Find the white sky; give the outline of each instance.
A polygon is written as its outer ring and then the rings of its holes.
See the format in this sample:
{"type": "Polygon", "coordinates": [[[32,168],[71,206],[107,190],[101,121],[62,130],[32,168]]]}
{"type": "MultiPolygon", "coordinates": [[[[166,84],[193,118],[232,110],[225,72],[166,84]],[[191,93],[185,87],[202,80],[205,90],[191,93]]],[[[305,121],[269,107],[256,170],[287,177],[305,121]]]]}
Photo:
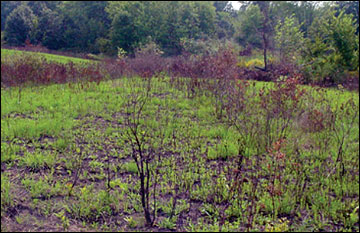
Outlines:
{"type": "MultiPolygon", "coordinates": [[[[240,5],[239,1],[230,1],[230,2],[235,10],[239,10],[241,3],[240,5]]],[[[323,6],[323,4],[328,3],[334,3],[334,1],[311,1],[314,2],[318,3],[318,6],[323,6]]]]}
{"type": "Polygon", "coordinates": [[[230,1],[230,2],[235,10],[238,10],[240,7],[240,3],[237,1],[230,1]]]}

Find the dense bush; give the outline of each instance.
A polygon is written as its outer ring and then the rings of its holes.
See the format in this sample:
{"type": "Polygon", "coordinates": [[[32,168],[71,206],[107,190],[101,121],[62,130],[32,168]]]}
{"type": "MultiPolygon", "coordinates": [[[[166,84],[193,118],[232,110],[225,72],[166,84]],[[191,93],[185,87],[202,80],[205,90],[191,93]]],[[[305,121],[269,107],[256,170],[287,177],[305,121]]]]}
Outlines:
{"type": "MultiPolygon", "coordinates": [[[[197,55],[185,54],[173,57],[162,57],[162,52],[154,42],[143,45],[140,49],[136,49],[134,56],[127,56],[123,55],[117,59],[106,58],[91,65],[80,66],[72,64],[57,64],[49,62],[44,59],[27,56],[2,59],[2,66],[1,82],[3,86],[12,86],[22,84],[29,81],[37,83],[59,83],[89,80],[99,82],[104,79],[112,79],[135,76],[146,77],[170,75],[172,83],[176,86],[184,88],[188,96],[192,96],[196,90],[226,90],[229,85],[231,86],[233,81],[239,79],[265,81],[277,81],[291,77],[302,77],[301,82],[305,84],[337,84],[342,83],[344,87],[352,89],[358,87],[358,70],[351,71],[340,64],[321,59],[321,56],[326,56],[325,45],[318,39],[312,46],[313,50],[309,52],[318,54],[318,57],[314,56],[310,63],[303,65],[291,61],[285,62],[278,61],[276,57],[268,59],[271,62],[267,71],[259,69],[263,64],[259,58],[251,59],[237,56],[238,52],[231,44],[222,46],[217,51],[197,55]],[[187,84],[177,77],[190,78],[187,84]],[[337,76],[344,78],[338,80],[330,79],[337,76]],[[331,66],[339,67],[334,71],[331,66]],[[325,69],[330,66],[329,70],[325,69]],[[221,88],[214,88],[216,86],[221,88]]],[[[24,50],[43,50],[43,47],[28,45],[24,50]]],[[[225,93],[214,93],[218,95],[228,95],[225,93]]],[[[334,52],[331,56],[339,56],[334,52]]],[[[359,59],[354,56],[354,60],[359,59]]]]}
{"type": "Polygon", "coordinates": [[[300,26],[293,17],[286,17],[284,22],[279,22],[275,28],[276,34],[275,39],[278,49],[280,53],[280,58],[282,62],[295,62],[295,60],[298,55],[298,51],[303,47],[304,43],[304,33],[300,31],[301,24],[300,26]]]}
{"type": "Polygon", "coordinates": [[[105,78],[104,74],[99,65],[84,65],[86,64],[76,65],[72,62],[65,64],[48,62],[44,57],[38,57],[27,55],[23,55],[19,56],[13,56],[10,58],[2,59],[1,66],[1,86],[16,86],[26,84],[45,84],[60,83],[84,81],[99,82],[105,78]]]}
{"type": "Polygon", "coordinates": [[[319,19],[314,22],[310,31],[310,38],[306,38],[306,44],[303,50],[302,59],[303,73],[307,79],[308,82],[313,82],[323,84],[327,82],[331,84],[339,84],[347,81],[347,71],[355,71],[359,69],[358,60],[359,55],[358,34],[354,25],[354,21],[350,15],[346,15],[342,13],[336,17],[334,12],[329,10],[328,14],[319,19]]]}
{"type": "Polygon", "coordinates": [[[216,54],[219,50],[220,49],[224,47],[224,45],[230,46],[231,45],[235,50],[239,50],[239,45],[231,41],[227,40],[218,40],[205,37],[206,38],[196,39],[181,38],[181,43],[183,55],[184,54],[203,55],[208,54],[212,55],[216,54]]]}

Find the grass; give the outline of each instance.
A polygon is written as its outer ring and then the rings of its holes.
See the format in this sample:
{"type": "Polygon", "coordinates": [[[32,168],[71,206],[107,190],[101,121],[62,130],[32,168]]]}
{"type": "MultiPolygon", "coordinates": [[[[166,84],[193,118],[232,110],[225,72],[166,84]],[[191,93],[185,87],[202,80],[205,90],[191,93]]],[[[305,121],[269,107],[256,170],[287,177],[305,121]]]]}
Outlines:
{"type": "Polygon", "coordinates": [[[10,49],[3,49],[2,47],[1,52],[1,58],[3,59],[7,57],[16,56],[20,56],[23,54],[41,57],[44,57],[47,61],[51,62],[55,62],[65,64],[71,62],[75,63],[76,64],[81,64],[85,63],[86,64],[90,64],[96,62],[96,61],[85,59],[78,58],[66,56],[56,55],[44,53],[27,51],[21,51],[10,49]]]}
{"type": "MultiPolygon", "coordinates": [[[[142,151],[150,156],[150,208],[154,206],[154,192],[156,197],[156,219],[153,226],[146,225],[139,191],[141,186],[137,167],[132,157],[134,150],[126,136],[127,120],[132,110],[125,105],[133,100],[131,94],[142,97],[147,90],[148,80],[134,77],[117,79],[82,89],[64,84],[22,88],[22,102],[18,102],[17,87],[1,90],[1,201],[2,231],[54,230],[59,231],[155,231],[163,230],[184,231],[358,231],[359,185],[359,118],[354,109],[359,108],[359,93],[340,90],[305,87],[308,94],[304,98],[297,118],[291,118],[284,141],[275,140],[265,149],[266,117],[262,113],[259,93],[261,89],[275,88],[273,83],[254,82],[247,94],[256,93],[247,101],[243,119],[248,134],[226,123],[226,115],[219,119],[216,113],[214,96],[201,94],[188,98],[184,90],[170,85],[169,78],[152,78],[149,96],[141,114],[139,135],[144,141],[142,151]],[[321,118],[312,119],[309,115],[315,109],[325,116],[330,108],[336,123],[331,127],[314,130],[310,123],[321,118]],[[251,129],[256,129],[261,134],[251,134],[251,129]]],[[[277,135],[276,130],[282,126],[280,117],[272,119],[269,135],[277,135]]]]}

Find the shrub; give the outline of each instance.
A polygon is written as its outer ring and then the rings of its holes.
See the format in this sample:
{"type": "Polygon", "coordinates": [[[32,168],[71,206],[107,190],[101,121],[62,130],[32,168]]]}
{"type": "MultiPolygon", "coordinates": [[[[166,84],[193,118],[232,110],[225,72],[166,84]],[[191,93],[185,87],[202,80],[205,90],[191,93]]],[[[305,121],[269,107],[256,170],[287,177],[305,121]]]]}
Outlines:
{"type": "Polygon", "coordinates": [[[327,14],[313,23],[309,33],[310,34],[310,38],[306,40],[306,45],[302,52],[303,66],[302,70],[308,82],[312,82],[320,84],[324,84],[328,83],[331,85],[342,83],[344,82],[346,77],[345,72],[347,70],[354,71],[358,69],[358,56],[359,52],[358,39],[358,33],[356,36],[356,27],[354,27],[354,21],[350,15],[347,15],[342,12],[338,16],[334,16],[335,12],[330,10],[327,14]]]}
{"type": "Polygon", "coordinates": [[[165,59],[161,57],[156,53],[154,53],[149,51],[143,53],[141,52],[136,54],[135,58],[130,58],[126,59],[126,63],[129,69],[130,75],[133,76],[137,76],[137,75],[141,77],[147,78],[160,75],[161,72],[165,71],[167,66],[166,59],[165,59]]]}
{"type": "Polygon", "coordinates": [[[208,40],[202,39],[196,39],[190,38],[192,39],[185,38],[181,38],[181,44],[183,52],[186,53],[199,55],[210,54],[214,54],[218,51],[221,46],[221,45],[220,41],[216,40],[206,39],[208,40]]]}
{"type": "Polygon", "coordinates": [[[295,19],[293,17],[286,17],[284,21],[285,22],[280,22],[275,28],[276,33],[275,40],[277,44],[277,46],[280,52],[280,57],[283,62],[294,62],[294,58],[297,53],[302,47],[304,43],[304,33],[300,31],[300,29],[301,25],[296,25],[295,19]]]}
{"type": "Polygon", "coordinates": [[[98,82],[105,78],[105,74],[100,65],[85,66],[84,64],[80,65],[76,65],[72,62],[64,64],[49,62],[43,57],[39,57],[22,54],[21,56],[12,56],[11,58],[3,59],[1,65],[1,86],[17,86],[27,84],[32,85],[47,84],[73,82],[87,81],[100,83],[98,82]]]}
{"type": "Polygon", "coordinates": [[[112,49],[111,41],[109,39],[103,38],[97,38],[95,44],[96,42],[96,47],[99,49],[100,53],[108,55],[114,55],[115,52],[113,48],[112,49]]]}
{"type": "Polygon", "coordinates": [[[117,60],[111,59],[105,59],[101,64],[102,70],[106,71],[105,72],[106,77],[107,77],[110,79],[114,79],[129,75],[129,68],[127,62],[126,63],[125,59],[115,59],[117,60]]]}
{"type": "Polygon", "coordinates": [[[150,35],[148,38],[148,42],[144,44],[140,44],[140,45],[135,51],[135,56],[148,55],[155,55],[160,56],[164,54],[164,53],[160,48],[160,46],[155,43],[152,39],[150,35]]]}

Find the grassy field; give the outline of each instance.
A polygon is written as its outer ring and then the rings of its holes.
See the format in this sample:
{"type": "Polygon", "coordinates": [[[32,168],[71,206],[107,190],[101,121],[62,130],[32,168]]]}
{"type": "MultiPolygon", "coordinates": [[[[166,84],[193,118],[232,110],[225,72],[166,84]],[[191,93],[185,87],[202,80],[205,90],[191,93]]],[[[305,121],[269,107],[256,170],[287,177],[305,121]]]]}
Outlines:
{"type": "Polygon", "coordinates": [[[240,106],[224,102],[209,91],[189,90],[191,80],[183,78],[175,80],[169,77],[145,79],[135,77],[118,79],[99,83],[53,85],[22,88],[20,99],[18,87],[1,89],[1,231],[8,231],[359,231],[359,113],[359,94],[342,90],[303,87],[286,84],[279,86],[272,83],[248,82],[233,103],[241,102],[240,106]],[[145,209],[149,211],[153,224],[147,224],[145,209]]]}
{"type": "Polygon", "coordinates": [[[47,61],[51,62],[55,62],[65,64],[71,62],[75,63],[76,64],[82,64],[80,63],[90,64],[96,62],[96,61],[85,59],[78,58],[65,56],[49,54],[45,53],[26,51],[22,51],[10,49],[3,49],[2,47],[1,52],[1,58],[3,59],[7,57],[17,56],[21,56],[22,54],[35,56],[38,57],[42,57],[46,59],[47,61]]]}

